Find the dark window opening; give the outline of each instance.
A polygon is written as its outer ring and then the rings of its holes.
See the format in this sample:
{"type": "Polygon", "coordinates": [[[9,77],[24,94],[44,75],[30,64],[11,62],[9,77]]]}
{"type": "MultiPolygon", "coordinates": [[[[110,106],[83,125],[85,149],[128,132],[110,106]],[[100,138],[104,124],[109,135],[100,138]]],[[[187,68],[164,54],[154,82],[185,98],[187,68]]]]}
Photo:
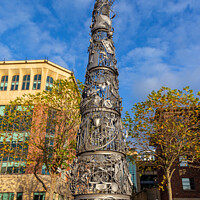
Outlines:
{"type": "Polygon", "coordinates": [[[64,200],[64,195],[59,195],[59,200],[64,200]]]}
{"type": "Polygon", "coordinates": [[[33,89],[34,90],[40,90],[41,84],[41,76],[42,75],[38,74],[34,76],[33,89]]]}
{"type": "Polygon", "coordinates": [[[143,190],[148,189],[153,187],[157,187],[157,175],[142,175],[140,179],[141,186],[141,190],[143,190]]]}
{"type": "Polygon", "coordinates": [[[8,76],[2,76],[1,81],[0,87],[0,91],[6,91],[7,90],[8,82],[8,76]]]}
{"type": "Polygon", "coordinates": [[[30,75],[24,75],[23,78],[22,90],[29,90],[30,82],[30,75]]]}
{"type": "Polygon", "coordinates": [[[35,194],[34,192],[34,196],[33,200],[45,200],[45,193],[43,192],[36,192],[35,194]]]}
{"type": "Polygon", "coordinates": [[[15,75],[15,77],[14,75],[12,79],[11,90],[18,90],[19,82],[19,75],[15,75]]]}
{"type": "Polygon", "coordinates": [[[46,85],[46,90],[50,90],[51,92],[51,88],[53,87],[53,78],[49,76],[47,76],[46,85]]]}
{"type": "Polygon", "coordinates": [[[18,192],[17,195],[17,200],[22,200],[23,198],[23,193],[22,192],[18,192]]]}

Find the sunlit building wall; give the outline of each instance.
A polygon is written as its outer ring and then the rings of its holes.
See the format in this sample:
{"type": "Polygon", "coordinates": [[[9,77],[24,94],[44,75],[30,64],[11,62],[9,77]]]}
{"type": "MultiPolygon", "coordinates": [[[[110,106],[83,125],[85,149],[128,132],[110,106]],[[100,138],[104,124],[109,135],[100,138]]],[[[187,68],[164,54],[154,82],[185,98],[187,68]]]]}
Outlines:
{"type": "MultiPolygon", "coordinates": [[[[25,61],[0,61],[0,119],[1,127],[6,125],[2,121],[5,110],[5,106],[9,105],[10,101],[22,96],[24,94],[35,94],[44,90],[49,90],[52,86],[54,80],[63,79],[67,79],[73,77],[75,82],[74,74],[70,71],[54,63],[47,60],[27,60],[25,61]]],[[[26,164],[24,161],[24,159],[19,157],[13,160],[12,156],[4,153],[5,157],[0,155],[0,199],[18,200],[25,199],[45,199],[45,192],[41,190],[41,185],[36,181],[33,174],[27,173],[26,168],[26,164]]],[[[17,152],[13,152],[13,154],[17,153],[18,147],[22,148],[22,152],[26,155],[28,155],[28,147],[24,142],[28,139],[26,132],[21,131],[20,133],[21,137],[19,138],[15,132],[6,137],[9,143],[13,148],[17,152]]],[[[49,178],[47,174],[48,174],[44,168],[41,169],[41,174],[46,174],[45,181],[48,185],[49,178]]],[[[67,196],[55,194],[55,199],[59,197],[61,199],[67,196]]],[[[69,192],[66,187],[62,192],[70,196],[69,192]]],[[[0,136],[0,145],[3,145],[4,138],[0,136]]],[[[9,128],[4,134],[10,133],[9,128]]],[[[20,106],[19,108],[18,108],[20,113],[20,106]]]]}

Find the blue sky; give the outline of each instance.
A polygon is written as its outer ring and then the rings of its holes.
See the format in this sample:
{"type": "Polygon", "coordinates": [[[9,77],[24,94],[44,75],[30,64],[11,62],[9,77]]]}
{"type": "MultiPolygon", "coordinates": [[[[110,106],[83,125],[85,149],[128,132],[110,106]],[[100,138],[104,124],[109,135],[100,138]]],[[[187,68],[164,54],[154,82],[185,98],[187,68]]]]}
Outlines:
{"type": "MultiPolygon", "coordinates": [[[[113,22],[115,30],[114,40],[116,48],[116,54],[118,62],[120,86],[120,94],[123,99],[123,105],[125,110],[129,110],[133,104],[139,101],[145,100],[147,94],[153,90],[157,90],[162,86],[167,86],[171,88],[182,88],[188,85],[196,91],[200,90],[200,0],[115,0],[114,9],[117,15],[113,22]]],[[[50,60],[62,66],[74,71],[76,78],[84,81],[85,70],[87,65],[88,57],[87,49],[89,45],[91,16],[95,0],[11,0],[5,1],[1,0],[0,7],[0,60],[9,60],[44,59],[46,56],[50,60]]]]}

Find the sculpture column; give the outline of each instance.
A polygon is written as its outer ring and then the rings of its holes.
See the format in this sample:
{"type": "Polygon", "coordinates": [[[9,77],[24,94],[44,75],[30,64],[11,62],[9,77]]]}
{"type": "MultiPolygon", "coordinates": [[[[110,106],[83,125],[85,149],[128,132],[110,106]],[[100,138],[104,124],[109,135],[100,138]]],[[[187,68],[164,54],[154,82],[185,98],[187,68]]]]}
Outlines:
{"type": "Polygon", "coordinates": [[[74,195],[75,199],[129,199],[131,194],[131,180],[126,159],[126,149],[125,134],[121,120],[121,99],[118,92],[118,70],[116,66],[117,62],[115,56],[115,48],[112,38],[114,31],[112,27],[112,19],[114,18],[114,14],[111,10],[114,0],[96,0],[92,14],[91,35],[89,50],[89,58],[86,75],[85,86],[82,96],[82,101],[80,106],[82,119],[79,131],[77,137],[77,158],[72,167],[71,174],[72,176],[71,189],[74,195]]]}

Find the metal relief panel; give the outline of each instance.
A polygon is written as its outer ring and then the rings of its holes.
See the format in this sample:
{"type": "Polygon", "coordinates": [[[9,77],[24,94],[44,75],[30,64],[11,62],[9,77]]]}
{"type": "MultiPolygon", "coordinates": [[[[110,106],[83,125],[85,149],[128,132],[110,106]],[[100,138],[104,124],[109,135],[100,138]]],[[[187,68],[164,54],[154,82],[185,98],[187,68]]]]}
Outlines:
{"type": "Polygon", "coordinates": [[[101,152],[101,154],[97,153],[89,154],[84,154],[78,158],[77,162],[76,167],[73,168],[72,172],[76,178],[73,183],[73,188],[72,188],[76,195],[89,194],[93,193],[94,194],[98,193],[99,194],[106,194],[104,193],[111,194],[131,194],[131,189],[129,186],[131,183],[131,177],[127,176],[128,172],[128,168],[126,160],[124,156],[119,153],[108,154],[108,152],[101,152]],[[81,174],[81,177],[78,175],[81,174]]]}

